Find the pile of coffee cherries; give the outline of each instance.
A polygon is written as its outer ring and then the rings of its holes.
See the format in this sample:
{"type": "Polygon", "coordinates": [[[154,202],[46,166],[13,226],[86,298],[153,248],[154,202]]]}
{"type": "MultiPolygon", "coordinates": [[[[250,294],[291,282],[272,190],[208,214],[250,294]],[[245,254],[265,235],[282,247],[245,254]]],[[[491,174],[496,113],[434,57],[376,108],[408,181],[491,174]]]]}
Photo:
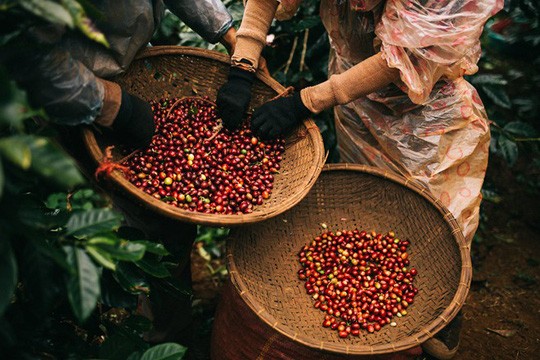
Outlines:
{"type": "Polygon", "coordinates": [[[385,234],[355,230],[350,231],[325,232],[315,238],[300,250],[298,257],[302,267],[298,272],[299,279],[305,282],[304,286],[307,292],[314,300],[314,307],[326,313],[321,326],[338,331],[339,337],[358,336],[363,329],[372,334],[386,325],[397,326],[393,318],[407,315],[407,309],[413,302],[418,289],[412,285],[418,270],[408,267],[410,264],[408,252],[409,241],[398,239],[392,231],[385,234]]]}
{"type": "Polygon", "coordinates": [[[130,156],[121,164],[129,169],[127,176],[130,182],[146,193],[168,204],[187,210],[216,214],[239,214],[252,212],[254,207],[261,204],[271,196],[275,174],[279,172],[284,149],[284,140],[280,139],[266,142],[261,141],[251,133],[247,121],[240,130],[230,131],[223,127],[217,114],[215,105],[206,98],[187,98],[181,99],[163,99],[152,104],[156,126],[156,133],[149,147],[130,156]]]}

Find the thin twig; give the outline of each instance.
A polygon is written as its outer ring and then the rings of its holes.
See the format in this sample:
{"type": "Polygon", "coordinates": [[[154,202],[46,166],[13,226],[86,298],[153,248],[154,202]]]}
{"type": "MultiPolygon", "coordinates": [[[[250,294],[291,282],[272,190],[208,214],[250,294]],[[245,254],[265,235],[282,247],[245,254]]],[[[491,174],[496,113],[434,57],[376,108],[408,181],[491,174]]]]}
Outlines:
{"type": "Polygon", "coordinates": [[[128,160],[132,157],[137,153],[141,150],[139,150],[138,149],[131,152],[131,153],[122,158],[118,161],[116,162],[120,164],[128,160]]]}
{"type": "Polygon", "coordinates": [[[298,40],[298,36],[295,36],[293,43],[293,45],[287,61],[286,66],[284,72],[284,74],[287,74],[288,71],[292,62],[293,57],[297,46],[298,40]]]}
{"type": "Polygon", "coordinates": [[[268,101],[272,101],[277,99],[283,97],[289,96],[293,91],[294,93],[294,87],[292,86],[288,86],[283,92],[268,100],[268,101]]]}
{"type": "Polygon", "coordinates": [[[299,68],[301,73],[303,71],[305,63],[305,57],[307,49],[307,43],[309,35],[309,29],[306,29],[304,33],[303,45],[302,50],[300,63],[300,67],[299,68]]]}
{"type": "Polygon", "coordinates": [[[213,129],[214,132],[213,135],[209,138],[205,140],[210,141],[216,137],[220,132],[223,128],[223,123],[221,119],[218,119],[218,123],[213,129]]]}
{"type": "Polygon", "coordinates": [[[180,98],[178,99],[170,106],[168,111],[166,115],[165,114],[165,119],[168,119],[171,112],[176,106],[177,105],[185,98],[180,98]]]}

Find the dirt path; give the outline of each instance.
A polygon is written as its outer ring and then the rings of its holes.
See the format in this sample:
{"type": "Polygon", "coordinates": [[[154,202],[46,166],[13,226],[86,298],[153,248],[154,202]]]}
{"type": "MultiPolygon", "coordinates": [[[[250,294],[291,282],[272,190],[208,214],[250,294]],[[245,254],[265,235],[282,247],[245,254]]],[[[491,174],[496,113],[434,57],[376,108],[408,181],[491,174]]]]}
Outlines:
{"type": "Polygon", "coordinates": [[[477,245],[472,255],[476,263],[471,290],[464,308],[464,326],[458,359],[540,359],[540,300],[538,288],[540,281],[540,239],[537,230],[517,224],[514,236],[495,232],[488,235],[493,237],[477,245]]]}

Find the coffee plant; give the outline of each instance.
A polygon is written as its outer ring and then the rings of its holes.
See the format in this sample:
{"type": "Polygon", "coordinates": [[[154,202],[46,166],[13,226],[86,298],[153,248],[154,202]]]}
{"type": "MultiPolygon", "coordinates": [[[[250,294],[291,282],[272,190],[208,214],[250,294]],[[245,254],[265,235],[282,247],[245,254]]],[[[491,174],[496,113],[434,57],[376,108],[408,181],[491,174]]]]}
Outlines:
{"type": "MultiPolygon", "coordinates": [[[[47,122],[47,114],[30,106],[24,93],[9,78],[9,74],[0,68],[0,354],[19,359],[52,358],[162,359],[167,358],[181,359],[186,351],[185,347],[172,342],[152,347],[141,339],[143,332],[150,330],[152,325],[149,320],[135,314],[138,296],[153,297],[156,288],[166,286],[182,296],[190,296],[189,291],[175,282],[168,271],[175,264],[162,244],[144,238],[141,231],[124,226],[122,214],[113,209],[107,197],[90,188],[73,160],[55,141],[55,131],[47,122]]],[[[103,35],[92,27],[82,2],[64,0],[60,2],[22,0],[0,4],[0,21],[3,25],[0,40],[1,46],[17,41],[25,27],[35,24],[52,23],[79,32],[105,46],[107,42],[103,35]]]]}
{"type": "Polygon", "coordinates": [[[505,9],[487,23],[483,38],[483,48],[484,52],[479,64],[481,74],[473,76],[468,79],[479,91],[492,124],[492,137],[491,150],[492,154],[502,157],[510,167],[515,165],[521,152],[532,155],[534,161],[538,162],[538,140],[538,125],[536,121],[540,115],[540,74],[538,70],[540,63],[540,7],[537,2],[525,0],[511,0],[505,2],[505,9]]]}

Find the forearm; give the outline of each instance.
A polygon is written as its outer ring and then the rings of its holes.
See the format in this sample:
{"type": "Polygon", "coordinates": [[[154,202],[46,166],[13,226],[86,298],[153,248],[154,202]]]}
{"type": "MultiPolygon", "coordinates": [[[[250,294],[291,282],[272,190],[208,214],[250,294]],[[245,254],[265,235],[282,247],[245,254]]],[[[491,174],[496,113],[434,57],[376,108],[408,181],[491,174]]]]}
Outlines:
{"type": "Polygon", "coordinates": [[[227,32],[233,25],[233,20],[226,8],[220,0],[165,0],[165,5],[187,25],[207,41],[214,43],[220,42],[227,32]]]}
{"type": "Polygon", "coordinates": [[[266,43],[266,37],[278,6],[277,0],[248,0],[246,6],[241,25],[237,33],[237,39],[235,52],[231,58],[234,65],[238,65],[243,58],[248,61],[253,65],[253,69],[257,69],[260,55],[266,43]]]}
{"type": "Polygon", "coordinates": [[[231,26],[227,32],[221,37],[220,42],[226,49],[229,54],[233,54],[235,50],[236,40],[236,30],[235,28],[231,26]]]}
{"type": "Polygon", "coordinates": [[[301,91],[301,97],[304,104],[312,113],[318,113],[339,104],[345,104],[376,91],[399,79],[399,70],[388,67],[380,52],[356,65],[342,73],[333,75],[326,81],[318,85],[306,88],[301,91]]]}

